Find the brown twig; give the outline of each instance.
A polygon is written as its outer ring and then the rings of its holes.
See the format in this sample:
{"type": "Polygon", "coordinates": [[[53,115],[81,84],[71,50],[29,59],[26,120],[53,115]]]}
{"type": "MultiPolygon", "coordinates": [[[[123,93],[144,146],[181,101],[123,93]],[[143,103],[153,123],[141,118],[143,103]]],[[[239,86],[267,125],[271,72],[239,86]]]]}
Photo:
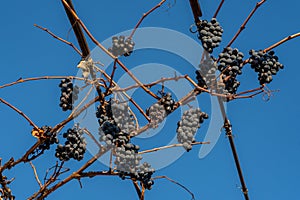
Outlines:
{"type": "Polygon", "coordinates": [[[231,40],[226,47],[228,47],[232,45],[233,43],[244,29],[245,29],[246,25],[256,11],[262,4],[266,2],[266,0],[261,0],[260,2],[256,3],[256,6],[255,7],[248,16],[241,26],[237,32],[231,40]]]}
{"type": "Polygon", "coordinates": [[[105,92],[104,95],[105,96],[107,96],[109,92],[109,91],[111,88],[113,84],[114,75],[117,68],[116,64],[117,64],[115,59],[113,66],[113,69],[111,74],[109,82],[109,86],[107,87],[105,92]]]}
{"type": "Polygon", "coordinates": [[[41,188],[42,188],[42,184],[39,179],[36,169],[32,162],[29,162],[33,170],[35,178],[40,187],[41,188]]]}
{"type": "Polygon", "coordinates": [[[20,110],[18,109],[17,108],[6,101],[4,99],[0,98],[0,102],[4,103],[6,105],[21,115],[24,119],[28,121],[31,126],[35,128],[33,129],[39,130],[39,128],[27,115],[20,110]]]}
{"type": "Polygon", "coordinates": [[[139,199],[141,199],[142,193],[137,181],[133,180],[132,181],[132,182],[138,195],[139,199]]]}
{"type": "MultiPolygon", "coordinates": [[[[224,127],[226,131],[226,136],[228,137],[230,145],[235,162],[235,163],[238,173],[242,187],[242,191],[244,195],[245,200],[249,200],[248,190],[246,186],[246,185],[242,171],[242,169],[239,160],[237,152],[233,138],[232,132],[231,125],[226,116],[225,118],[224,127]]],[[[222,109],[225,108],[222,106],[223,104],[224,103],[220,104],[222,113],[226,111],[222,109]]]]}
{"type": "Polygon", "coordinates": [[[133,30],[128,38],[129,39],[131,39],[134,35],[136,31],[145,18],[154,11],[162,5],[166,0],[163,0],[147,12],[143,14],[139,21],[138,22],[135,26],[133,30]]]}
{"type": "Polygon", "coordinates": [[[99,150],[103,148],[103,147],[93,135],[88,129],[84,128],[83,131],[92,139],[94,143],[98,146],[99,150]]]}
{"type": "Polygon", "coordinates": [[[42,27],[36,24],[34,24],[34,26],[46,32],[56,39],[57,39],[62,42],[70,46],[81,56],[82,56],[82,52],[72,43],[66,40],[65,40],[51,32],[49,29],[42,27]]]}
{"type": "Polygon", "coordinates": [[[214,15],[213,14],[213,18],[216,18],[219,13],[219,12],[221,9],[225,0],[221,0],[221,1],[214,15]]]}
{"type": "MultiPolygon", "coordinates": [[[[138,153],[138,154],[142,154],[154,152],[166,149],[177,147],[181,147],[184,145],[182,144],[171,144],[173,145],[164,146],[156,148],[154,148],[152,149],[139,152],[138,153]]],[[[210,142],[195,142],[191,143],[192,146],[197,145],[210,144],[210,142]]]]}
{"type": "Polygon", "coordinates": [[[300,32],[295,34],[294,34],[287,37],[276,43],[265,49],[264,50],[265,53],[273,49],[286,42],[290,40],[300,36],[300,32]]]}
{"type": "MultiPolygon", "coordinates": [[[[41,77],[26,78],[24,79],[21,78],[16,81],[0,86],[0,89],[11,86],[22,83],[30,81],[44,80],[55,79],[61,79],[66,78],[79,80],[84,81],[84,78],[77,77],[73,76],[43,76],[41,77]]],[[[88,79],[87,82],[91,83],[90,79],[89,81],[88,79]]]]}
{"type": "Polygon", "coordinates": [[[166,176],[159,176],[152,178],[155,180],[161,179],[165,179],[179,186],[185,190],[191,195],[192,199],[193,200],[195,199],[195,195],[186,187],[180,183],[166,176]]]}

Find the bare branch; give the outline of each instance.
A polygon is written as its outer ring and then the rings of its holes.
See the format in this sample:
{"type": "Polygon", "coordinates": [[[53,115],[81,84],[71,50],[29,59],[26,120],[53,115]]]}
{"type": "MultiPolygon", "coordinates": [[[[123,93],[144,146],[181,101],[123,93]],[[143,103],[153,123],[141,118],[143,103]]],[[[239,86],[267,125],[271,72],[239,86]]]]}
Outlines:
{"type": "Polygon", "coordinates": [[[39,128],[27,115],[20,110],[18,109],[17,108],[6,101],[4,99],[0,98],[0,102],[4,103],[6,105],[21,115],[24,119],[28,121],[31,126],[35,128],[34,129],[38,130],[39,128]]]}
{"type": "Polygon", "coordinates": [[[34,26],[46,32],[56,39],[70,46],[81,56],[82,56],[82,54],[80,50],[72,43],[61,38],[56,35],[50,31],[46,28],[40,26],[36,24],[34,24],[34,26]]]}
{"type": "Polygon", "coordinates": [[[162,5],[166,0],[163,0],[147,12],[143,14],[143,15],[138,22],[134,28],[132,32],[128,38],[129,38],[131,39],[134,35],[137,29],[145,18],[154,11],[162,5]]]}
{"type": "Polygon", "coordinates": [[[165,179],[179,186],[185,190],[190,194],[192,198],[191,200],[194,200],[195,199],[195,195],[186,187],[180,183],[166,176],[159,176],[152,178],[155,180],[161,179],[165,179]]]}
{"type": "MultiPolygon", "coordinates": [[[[152,149],[139,152],[138,154],[142,154],[149,153],[157,151],[176,147],[181,147],[184,145],[182,144],[171,144],[173,145],[164,146],[156,148],[154,148],[152,149]]],[[[210,144],[210,142],[193,142],[191,145],[195,146],[194,145],[210,144]]]]}
{"type": "Polygon", "coordinates": [[[35,178],[40,187],[41,188],[42,188],[42,184],[39,179],[36,169],[32,162],[30,162],[30,164],[33,170],[35,178]]]}
{"type": "Polygon", "coordinates": [[[221,0],[221,1],[214,15],[213,14],[213,18],[216,18],[219,13],[219,12],[221,9],[225,0],[221,0]]]}
{"type": "Polygon", "coordinates": [[[231,46],[233,43],[244,29],[245,29],[246,25],[251,18],[259,7],[264,3],[267,1],[265,0],[261,0],[260,2],[256,3],[256,6],[255,7],[251,12],[243,23],[240,28],[228,44],[227,47],[231,46]]]}

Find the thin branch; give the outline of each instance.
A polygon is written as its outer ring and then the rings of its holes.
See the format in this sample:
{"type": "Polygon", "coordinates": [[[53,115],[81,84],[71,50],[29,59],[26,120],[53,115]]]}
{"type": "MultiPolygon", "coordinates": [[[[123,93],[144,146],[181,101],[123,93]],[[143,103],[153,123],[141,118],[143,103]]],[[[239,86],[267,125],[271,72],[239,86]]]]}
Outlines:
{"type": "Polygon", "coordinates": [[[214,15],[213,14],[213,18],[216,18],[219,13],[219,12],[221,9],[225,0],[221,0],[221,1],[214,15]]]}
{"type": "Polygon", "coordinates": [[[109,82],[109,86],[107,87],[105,92],[104,95],[105,96],[107,96],[109,92],[109,91],[111,88],[113,84],[114,75],[117,68],[116,64],[116,60],[115,59],[112,72],[110,78],[109,82]]]}
{"type": "MultiPolygon", "coordinates": [[[[137,153],[140,154],[144,154],[158,151],[171,148],[177,147],[181,147],[184,145],[182,144],[171,144],[173,145],[164,146],[156,148],[154,148],[152,149],[139,152],[137,153]]],[[[210,144],[210,142],[193,142],[195,143],[191,143],[192,146],[197,145],[210,144]]]]}
{"type": "Polygon", "coordinates": [[[4,99],[0,98],[0,102],[4,103],[6,105],[21,115],[24,119],[28,121],[31,126],[35,128],[33,129],[39,130],[39,127],[25,114],[20,110],[18,109],[17,108],[6,101],[4,99]]]}
{"type": "Polygon", "coordinates": [[[231,46],[233,43],[244,29],[245,29],[246,25],[251,18],[259,7],[264,3],[267,1],[265,0],[261,0],[260,2],[256,3],[256,6],[255,7],[248,16],[241,26],[237,32],[228,44],[227,47],[231,46]]]}
{"type": "Polygon", "coordinates": [[[81,56],[82,56],[82,54],[80,50],[72,43],[59,37],[53,33],[48,29],[40,26],[36,24],[34,24],[34,26],[46,32],[56,39],[70,46],[81,56]]]}
{"type": "Polygon", "coordinates": [[[138,195],[139,199],[141,199],[142,194],[139,186],[137,182],[138,181],[132,180],[132,182],[138,195]]]}
{"type": "Polygon", "coordinates": [[[164,179],[165,179],[179,186],[185,190],[190,194],[192,198],[191,200],[195,200],[195,195],[186,187],[180,183],[166,176],[156,176],[158,177],[154,177],[153,180],[164,179]]]}
{"type": "Polygon", "coordinates": [[[162,5],[166,0],[163,0],[147,12],[143,14],[143,15],[138,22],[134,28],[132,32],[128,38],[131,39],[134,35],[136,31],[145,18],[154,11],[162,5]]]}
{"type": "Polygon", "coordinates": [[[94,142],[97,146],[98,146],[99,150],[103,148],[103,147],[93,135],[90,131],[85,128],[83,130],[94,142]]]}
{"type": "Polygon", "coordinates": [[[35,178],[40,187],[41,188],[42,188],[42,184],[39,179],[36,169],[32,162],[30,162],[30,164],[33,170],[35,178]]]}
{"type": "Polygon", "coordinates": [[[286,42],[290,40],[300,36],[300,32],[295,34],[294,34],[287,37],[276,43],[265,49],[264,48],[264,52],[267,52],[273,49],[286,42]]]}
{"type": "MultiPolygon", "coordinates": [[[[0,86],[0,89],[14,85],[30,81],[44,80],[55,79],[61,79],[68,78],[73,80],[74,79],[83,81],[86,79],[82,78],[73,76],[44,76],[40,77],[26,78],[24,78],[26,79],[20,78],[16,81],[0,86]]],[[[87,80],[87,82],[91,83],[93,81],[87,80]]]]}

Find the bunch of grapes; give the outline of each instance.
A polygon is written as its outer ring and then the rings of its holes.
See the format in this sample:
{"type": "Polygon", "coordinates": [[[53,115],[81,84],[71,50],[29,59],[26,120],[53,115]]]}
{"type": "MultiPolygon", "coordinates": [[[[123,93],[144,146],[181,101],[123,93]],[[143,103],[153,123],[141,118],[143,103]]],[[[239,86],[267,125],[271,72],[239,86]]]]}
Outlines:
{"type": "Polygon", "coordinates": [[[200,110],[199,108],[195,109],[190,109],[184,112],[182,117],[180,121],[177,124],[177,139],[179,143],[183,144],[183,147],[188,151],[192,150],[192,145],[191,145],[195,140],[194,136],[200,126],[200,124],[204,122],[204,119],[208,119],[208,115],[200,110]]]}
{"type": "Polygon", "coordinates": [[[55,156],[60,159],[59,160],[63,161],[67,161],[71,159],[72,158],[79,161],[82,160],[86,151],[86,143],[85,138],[81,135],[83,135],[83,130],[78,127],[78,125],[76,125],[71,130],[71,128],[67,130],[68,131],[63,134],[63,137],[67,139],[67,140],[64,145],[59,144],[56,149],[56,151],[55,156]]]}
{"type": "Polygon", "coordinates": [[[115,148],[115,158],[116,156],[115,162],[117,170],[119,173],[120,178],[124,180],[126,177],[140,181],[144,186],[146,189],[150,190],[154,182],[152,178],[152,174],[156,171],[150,167],[152,166],[146,162],[140,165],[140,160],[142,160],[142,156],[138,155],[139,146],[130,143],[126,143],[128,144],[125,144],[115,148]]]}
{"type": "Polygon", "coordinates": [[[112,42],[113,46],[112,47],[108,49],[114,56],[122,56],[122,55],[126,56],[130,56],[130,55],[132,52],[135,45],[131,38],[129,38],[125,39],[125,36],[122,35],[118,37],[116,36],[112,37],[112,42]]]}
{"type": "Polygon", "coordinates": [[[199,66],[200,69],[196,71],[196,78],[198,82],[198,86],[199,86],[206,89],[211,88],[211,90],[214,84],[213,81],[214,79],[215,81],[216,75],[215,76],[216,70],[217,70],[213,60],[211,58],[207,58],[202,62],[201,63],[199,66]]]}
{"type": "Polygon", "coordinates": [[[135,145],[131,143],[125,143],[127,144],[119,145],[119,146],[115,148],[115,156],[116,158],[114,164],[115,162],[118,171],[121,172],[120,175],[121,178],[124,179],[126,175],[132,174],[136,173],[137,167],[138,166],[140,161],[143,158],[139,155],[138,154],[139,146],[135,145]]]}
{"type": "Polygon", "coordinates": [[[73,102],[78,99],[79,87],[77,86],[73,87],[73,83],[72,83],[71,79],[67,78],[63,79],[62,79],[60,84],[59,85],[60,89],[61,87],[61,93],[60,102],[59,106],[61,107],[63,111],[72,110],[73,106],[73,102]]]}
{"type": "Polygon", "coordinates": [[[133,116],[130,112],[129,106],[127,102],[119,102],[115,100],[113,102],[112,100],[111,107],[114,121],[121,130],[123,132],[128,134],[136,129],[135,124],[135,122],[133,116]]]}
{"type": "Polygon", "coordinates": [[[158,126],[164,119],[167,115],[164,106],[158,103],[155,103],[146,110],[146,113],[149,117],[151,121],[150,123],[150,127],[153,128],[157,128],[158,126]]]}
{"type": "Polygon", "coordinates": [[[236,49],[237,48],[233,49],[230,47],[228,47],[224,49],[224,50],[219,56],[220,60],[219,62],[218,69],[221,73],[222,71],[222,77],[221,75],[222,80],[225,85],[225,89],[228,93],[233,94],[235,94],[240,84],[240,82],[236,80],[237,75],[241,75],[242,74],[243,60],[244,55],[236,49]]]}
{"type": "Polygon", "coordinates": [[[134,178],[135,178],[141,182],[145,188],[146,189],[151,190],[152,186],[154,183],[153,178],[152,180],[152,175],[153,175],[155,171],[151,166],[149,163],[145,162],[142,165],[138,166],[137,173],[134,178]]]}
{"type": "Polygon", "coordinates": [[[113,100],[109,100],[105,105],[99,105],[97,109],[96,115],[100,126],[99,129],[100,138],[98,139],[102,142],[104,142],[109,146],[117,144],[126,144],[129,140],[129,134],[135,129],[135,125],[133,117],[129,112],[129,107],[127,103],[119,103],[113,100]]]}
{"type": "Polygon", "coordinates": [[[113,145],[120,144],[125,144],[129,142],[129,134],[121,131],[120,129],[113,120],[111,121],[105,121],[99,128],[99,132],[100,136],[99,141],[101,142],[105,142],[108,147],[112,147],[113,145]]]}
{"type": "Polygon", "coordinates": [[[222,39],[223,30],[216,18],[212,18],[210,22],[209,22],[206,20],[201,20],[200,23],[197,28],[200,31],[198,37],[201,40],[203,48],[210,53],[212,53],[214,48],[218,47],[219,46],[222,39]]]}
{"type": "Polygon", "coordinates": [[[172,94],[168,92],[169,93],[163,93],[162,96],[160,103],[160,104],[164,106],[166,113],[169,114],[174,110],[175,101],[172,97],[172,94]]]}
{"type": "Polygon", "coordinates": [[[255,72],[258,72],[258,79],[261,85],[265,84],[266,83],[270,83],[273,79],[272,75],[276,75],[279,70],[284,68],[284,66],[279,62],[278,61],[278,57],[276,56],[274,51],[269,51],[271,52],[266,53],[262,50],[257,51],[253,50],[250,50],[249,53],[251,56],[249,60],[250,64],[251,64],[251,68],[255,70],[255,72]]]}

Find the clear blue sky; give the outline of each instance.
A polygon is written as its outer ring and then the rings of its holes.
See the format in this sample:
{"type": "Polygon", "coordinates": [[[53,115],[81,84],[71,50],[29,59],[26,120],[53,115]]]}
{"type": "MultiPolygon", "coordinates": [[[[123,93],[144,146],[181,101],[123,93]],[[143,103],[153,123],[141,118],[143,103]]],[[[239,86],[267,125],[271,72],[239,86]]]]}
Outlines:
{"type": "MultiPolygon", "coordinates": [[[[275,50],[285,67],[274,79],[269,88],[281,91],[274,94],[270,101],[264,102],[260,96],[250,100],[240,100],[232,102],[228,105],[228,114],[232,123],[237,147],[251,199],[264,200],[298,199],[298,189],[300,174],[300,140],[298,123],[300,110],[298,103],[299,95],[298,76],[300,72],[299,64],[300,37],[282,45],[275,50]]],[[[80,58],[71,48],[55,40],[45,33],[34,27],[35,23],[48,28],[63,38],[67,37],[70,26],[60,1],[33,1],[3,1],[0,9],[2,24],[0,35],[1,53],[1,76],[0,85],[17,80],[20,76],[24,78],[48,75],[74,75],[77,71],[76,66],[80,58]]],[[[196,195],[196,199],[211,200],[234,200],[243,199],[239,186],[240,185],[227,139],[223,133],[213,151],[203,159],[198,158],[198,146],[169,166],[159,171],[155,175],[166,175],[185,185],[196,195]]],[[[279,1],[269,0],[257,11],[233,46],[239,48],[246,56],[250,49],[262,49],[289,35],[300,31],[299,11],[300,2],[295,0],[279,1]]],[[[93,0],[79,1],[73,0],[80,17],[98,40],[102,41],[115,34],[132,28],[143,14],[159,1],[97,1],[93,0]]],[[[40,126],[47,124],[53,126],[65,118],[68,113],[63,113],[58,105],[60,92],[58,86],[59,80],[52,80],[21,84],[0,90],[0,96],[19,108],[32,118],[34,122],[40,126]]],[[[138,199],[130,181],[122,181],[117,177],[98,177],[93,179],[82,180],[83,187],[80,191],[78,181],[73,181],[46,199],[54,199],[138,199]]],[[[12,157],[18,157],[36,141],[30,134],[31,128],[20,116],[0,103],[1,119],[1,133],[0,156],[5,161],[12,157]]],[[[196,39],[188,30],[193,21],[188,1],[177,0],[176,5],[167,11],[166,5],[156,11],[143,22],[142,27],[152,26],[172,29],[183,33],[196,39]]],[[[227,44],[254,6],[257,0],[242,1],[232,0],[225,2],[218,18],[225,31],[222,45],[227,44]]],[[[4,174],[11,178],[17,178],[10,186],[18,199],[25,199],[38,189],[29,164],[24,164],[4,174]]],[[[188,194],[178,187],[163,180],[158,180],[151,191],[146,193],[146,199],[189,199],[188,194]]],[[[55,161],[52,148],[42,159],[34,162],[41,176],[44,177],[44,170],[52,166],[55,161]]],[[[240,78],[242,83],[241,90],[257,86],[256,75],[248,66],[240,78]]],[[[204,19],[210,19],[219,4],[219,0],[200,0],[204,19]]],[[[145,51],[129,59],[129,64],[135,58],[137,63],[153,60],[158,63],[157,58],[145,51]]],[[[164,64],[181,66],[186,63],[182,60],[174,61],[172,57],[162,53],[160,58],[164,64]]],[[[169,125],[167,134],[175,134],[175,125],[169,125]]],[[[72,161],[66,165],[75,169],[79,167],[78,163],[72,161]]],[[[209,113],[210,105],[201,103],[201,108],[209,113]]],[[[92,169],[96,170],[104,169],[102,164],[98,163],[92,169]]],[[[71,42],[77,43],[71,32],[68,38],[71,42]]],[[[153,138],[156,142],[167,138],[161,135],[160,138],[153,138]]],[[[172,118],[169,124],[175,124],[176,120],[172,118]]],[[[92,155],[86,154],[87,160],[92,155]]],[[[91,48],[96,45],[89,43],[91,48]]],[[[205,96],[203,102],[208,101],[205,96]]],[[[214,52],[220,52],[220,48],[214,52]]]]}

